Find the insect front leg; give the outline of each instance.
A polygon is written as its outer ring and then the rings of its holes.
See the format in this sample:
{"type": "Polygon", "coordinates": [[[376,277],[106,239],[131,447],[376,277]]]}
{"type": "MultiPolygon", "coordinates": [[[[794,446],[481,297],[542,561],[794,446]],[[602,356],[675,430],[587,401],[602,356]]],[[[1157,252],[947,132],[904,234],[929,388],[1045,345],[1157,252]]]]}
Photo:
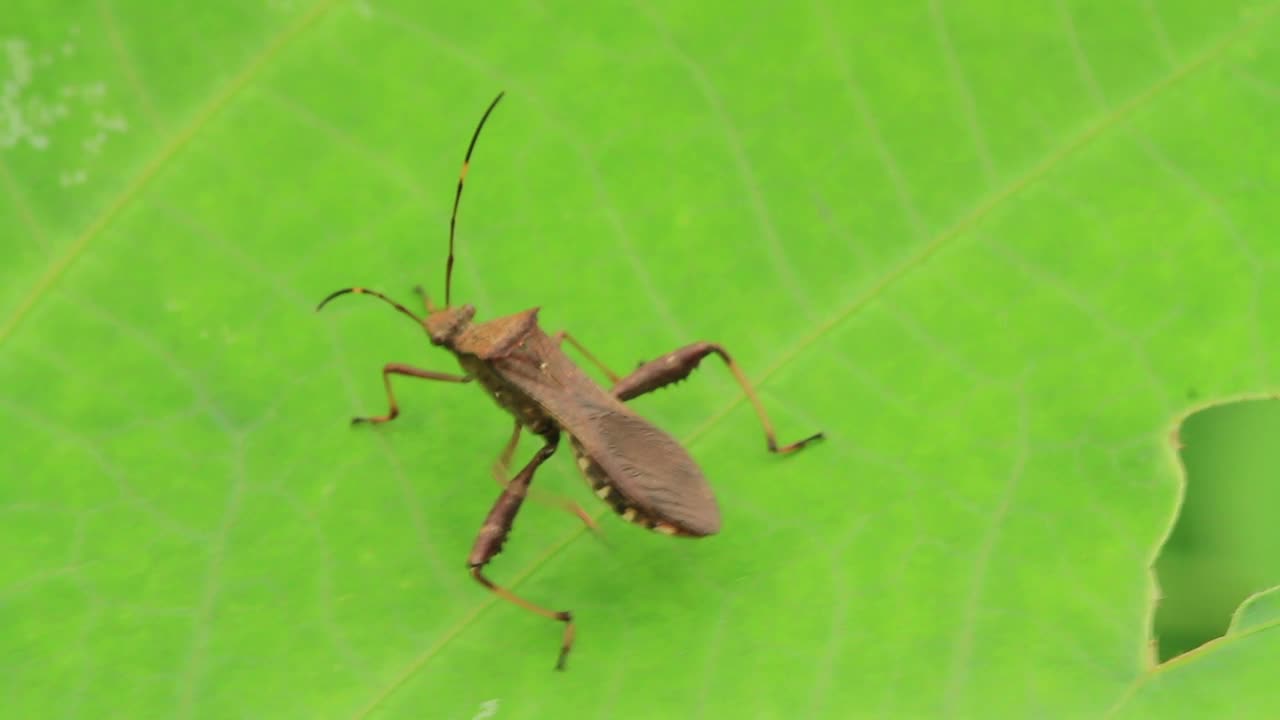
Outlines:
{"type": "Polygon", "coordinates": [[[559,441],[558,432],[546,436],[546,443],[521,471],[509,482],[484,521],[468,559],[468,565],[472,575],[478,582],[503,599],[550,619],[565,623],[564,635],[556,669],[563,670],[574,639],[574,627],[570,611],[553,611],[530,602],[495,584],[484,575],[483,569],[500,551],[513,526],[514,520],[527,493],[536,469],[555,452],[559,441]]]}
{"type": "Polygon", "coordinates": [[[626,401],[684,379],[693,371],[706,356],[714,353],[723,360],[751,402],[765,432],[768,450],[774,453],[785,454],[799,450],[811,442],[821,439],[824,435],[820,432],[788,445],[779,446],[772,424],[754,389],[739,366],[720,345],[707,342],[697,342],[678,349],[671,353],[645,363],[613,386],[612,393],[621,400],[626,401]]]}
{"type": "Polygon", "coordinates": [[[399,375],[446,382],[461,383],[467,383],[473,379],[469,376],[461,376],[425,370],[398,363],[388,363],[383,367],[382,374],[390,407],[386,415],[369,417],[355,417],[351,419],[352,424],[368,423],[377,424],[395,419],[400,412],[392,389],[390,375],[399,375]]]}

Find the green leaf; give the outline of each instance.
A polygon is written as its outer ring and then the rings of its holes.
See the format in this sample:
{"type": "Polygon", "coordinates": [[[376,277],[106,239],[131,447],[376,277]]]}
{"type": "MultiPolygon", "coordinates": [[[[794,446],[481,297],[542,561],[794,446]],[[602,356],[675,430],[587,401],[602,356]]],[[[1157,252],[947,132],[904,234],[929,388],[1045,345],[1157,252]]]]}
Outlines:
{"type": "MultiPolygon", "coordinates": [[[[13,717],[1011,717],[1144,716],[1157,706],[1184,717],[1264,716],[1280,641],[1270,628],[1240,633],[1153,668],[1147,630],[1157,593],[1148,570],[1174,518],[1182,483],[1170,435],[1193,405],[1280,391],[1278,182],[1280,7],[1273,3],[818,4],[767,9],[728,3],[434,8],[384,0],[175,4],[106,0],[8,7],[0,24],[0,514],[0,694],[13,717]],[[390,426],[349,428],[347,418],[385,408],[378,368],[390,360],[450,372],[455,364],[389,308],[357,296],[314,315],[314,304],[335,287],[371,286],[410,303],[416,282],[441,297],[448,212],[464,146],[486,102],[507,89],[476,150],[462,206],[454,294],[491,318],[539,305],[546,330],[566,329],[618,370],[700,338],[724,343],[758,387],[784,442],[823,428],[828,441],[791,458],[770,457],[743,393],[714,359],[679,387],[635,401],[635,407],[685,441],[717,490],[725,528],[710,540],[675,541],[601,514],[604,544],[551,504],[528,503],[489,576],[535,602],[575,612],[578,639],[566,674],[552,673],[561,627],[489,595],[467,576],[464,560],[498,489],[487,476],[511,423],[474,388],[406,380],[395,387],[404,414],[390,426]]],[[[563,447],[534,485],[600,511],[563,447]]]]}
{"type": "Polygon", "coordinates": [[[1182,461],[1188,478],[1176,524],[1161,549],[1155,569],[1162,596],[1152,622],[1153,632],[1159,639],[1159,657],[1166,660],[1224,635],[1243,599],[1280,581],[1280,533],[1275,533],[1272,509],[1280,504],[1280,485],[1274,482],[1276,467],[1280,465],[1280,447],[1274,440],[1280,433],[1280,404],[1271,399],[1212,406],[1189,417],[1179,428],[1182,461]]]}
{"type": "Polygon", "coordinates": [[[1225,636],[1161,665],[1141,679],[1117,707],[1113,717],[1132,717],[1185,716],[1202,713],[1211,716],[1261,716],[1274,696],[1275,668],[1280,661],[1280,587],[1251,595],[1238,609],[1225,636]]]}
{"type": "Polygon", "coordinates": [[[1243,603],[1232,618],[1229,634],[1240,635],[1249,632],[1265,630],[1280,622],[1280,587],[1254,594],[1243,603]]]}

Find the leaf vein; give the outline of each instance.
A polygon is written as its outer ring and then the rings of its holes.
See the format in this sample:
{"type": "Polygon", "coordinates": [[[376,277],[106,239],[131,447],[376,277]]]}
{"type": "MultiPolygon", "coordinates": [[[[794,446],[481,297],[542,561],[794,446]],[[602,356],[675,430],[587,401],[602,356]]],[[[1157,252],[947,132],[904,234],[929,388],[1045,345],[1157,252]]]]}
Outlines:
{"type": "Polygon", "coordinates": [[[0,323],[0,346],[9,340],[28,315],[84,253],[88,246],[102,234],[124,210],[130,206],[162,171],[175,159],[210,122],[242,92],[281,51],[329,10],[338,0],[320,0],[312,9],[272,39],[265,48],[198,112],[192,121],[174,136],[107,207],[85,229],[36,281],[33,287],[19,300],[16,310],[0,323]]]}

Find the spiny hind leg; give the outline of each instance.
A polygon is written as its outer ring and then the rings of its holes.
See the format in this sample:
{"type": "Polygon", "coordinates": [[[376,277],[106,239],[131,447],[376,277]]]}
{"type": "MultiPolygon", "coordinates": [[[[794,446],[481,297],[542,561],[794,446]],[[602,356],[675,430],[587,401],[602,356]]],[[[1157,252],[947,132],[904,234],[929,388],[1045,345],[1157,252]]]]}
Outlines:
{"type": "Polygon", "coordinates": [[[697,342],[645,363],[613,386],[612,393],[621,400],[626,401],[684,379],[692,373],[707,355],[716,354],[723,360],[753,406],[766,435],[768,450],[773,453],[785,454],[800,450],[808,444],[823,437],[823,433],[819,432],[803,439],[786,445],[779,446],[772,423],[754,389],[739,366],[720,345],[706,342],[697,342]]]}
{"type": "Polygon", "coordinates": [[[373,424],[379,424],[395,419],[399,413],[399,409],[393,390],[391,382],[391,375],[398,375],[445,382],[460,383],[470,382],[472,378],[468,376],[462,376],[425,370],[399,363],[389,363],[384,366],[382,373],[389,405],[388,412],[383,416],[355,417],[351,420],[352,424],[368,423],[373,424]]]}
{"type": "Polygon", "coordinates": [[[558,433],[547,437],[547,442],[516,476],[506,486],[486,518],[478,535],[468,559],[468,565],[472,576],[482,585],[503,599],[549,619],[565,623],[565,629],[556,669],[563,670],[574,639],[574,627],[570,611],[553,611],[528,601],[509,590],[492,582],[483,572],[484,568],[501,550],[513,526],[514,520],[527,493],[534,474],[538,467],[555,452],[559,441],[558,433]]]}

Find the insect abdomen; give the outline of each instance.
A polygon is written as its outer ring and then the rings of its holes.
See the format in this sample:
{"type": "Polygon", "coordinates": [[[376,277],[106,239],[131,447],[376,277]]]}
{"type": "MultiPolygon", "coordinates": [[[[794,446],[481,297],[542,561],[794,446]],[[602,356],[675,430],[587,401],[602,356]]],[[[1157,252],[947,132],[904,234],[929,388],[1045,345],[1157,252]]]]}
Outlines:
{"type": "Polygon", "coordinates": [[[603,468],[590,457],[575,438],[571,438],[571,442],[578,466],[592,488],[597,497],[603,500],[620,516],[629,522],[666,535],[698,537],[703,534],[686,531],[674,524],[655,517],[643,511],[625,497],[617,488],[603,468]]]}

